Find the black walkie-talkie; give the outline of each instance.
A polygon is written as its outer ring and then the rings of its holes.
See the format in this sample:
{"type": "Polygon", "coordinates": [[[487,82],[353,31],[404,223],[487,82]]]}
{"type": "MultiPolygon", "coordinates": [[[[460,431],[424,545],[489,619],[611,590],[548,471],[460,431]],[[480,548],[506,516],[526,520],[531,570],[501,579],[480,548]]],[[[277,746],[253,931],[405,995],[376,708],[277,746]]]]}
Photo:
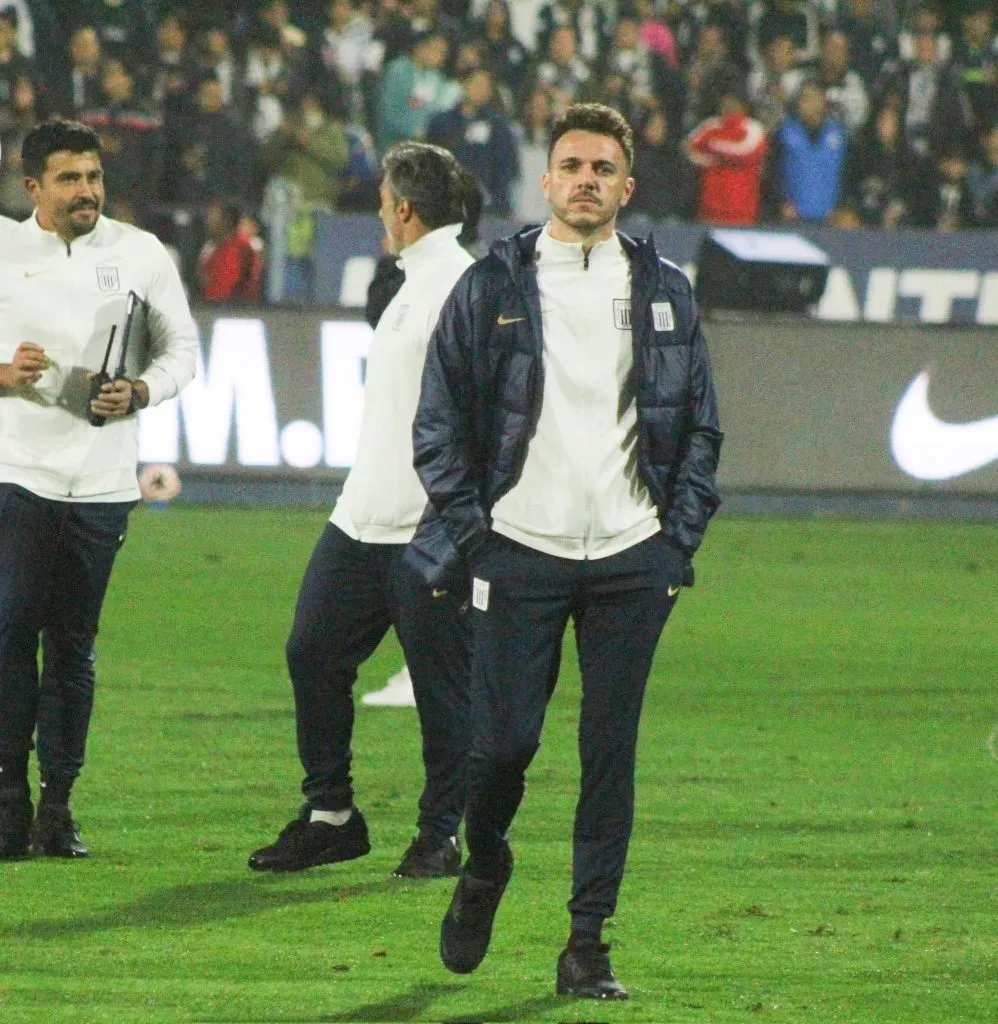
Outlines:
{"type": "Polygon", "coordinates": [[[108,365],[118,325],[112,325],[102,365],[101,370],[91,378],[90,393],[87,409],[87,418],[90,424],[96,427],[102,427],[106,422],[106,417],[95,413],[90,404],[98,397],[104,384],[110,383],[112,379],[107,372],[108,365]]]}

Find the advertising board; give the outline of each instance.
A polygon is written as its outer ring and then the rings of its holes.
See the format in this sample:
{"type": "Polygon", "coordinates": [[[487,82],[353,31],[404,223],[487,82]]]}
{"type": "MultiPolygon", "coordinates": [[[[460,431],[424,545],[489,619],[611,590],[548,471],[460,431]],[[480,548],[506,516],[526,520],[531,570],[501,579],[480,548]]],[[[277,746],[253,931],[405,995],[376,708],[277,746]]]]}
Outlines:
{"type": "MultiPolygon", "coordinates": [[[[998,494],[998,338],[993,331],[977,328],[823,323],[805,319],[748,317],[705,322],[717,385],[725,440],[719,476],[721,487],[743,490],[998,494]]],[[[144,463],[165,462],[203,473],[271,475],[319,480],[341,478],[355,455],[363,405],[366,356],[373,331],[350,312],[271,310],[224,312],[202,309],[196,313],[202,340],[197,378],[179,397],[140,415],[140,458],[144,463]]]]}

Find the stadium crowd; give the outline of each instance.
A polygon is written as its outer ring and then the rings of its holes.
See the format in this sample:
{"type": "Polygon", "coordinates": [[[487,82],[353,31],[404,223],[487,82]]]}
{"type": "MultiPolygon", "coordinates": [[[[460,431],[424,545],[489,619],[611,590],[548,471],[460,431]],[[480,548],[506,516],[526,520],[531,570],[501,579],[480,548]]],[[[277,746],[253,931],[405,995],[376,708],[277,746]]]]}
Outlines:
{"type": "Polygon", "coordinates": [[[375,211],[380,156],[396,139],[424,139],[445,146],[484,182],[488,213],[526,222],[547,217],[537,183],[546,163],[549,124],[572,101],[598,100],[620,109],[636,127],[635,190],[623,227],[664,220],[742,225],[806,222],[852,227],[955,229],[998,226],[998,4],[993,0],[622,0],[245,0],[218,0],[198,6],[150,0],[0,0],[0,213],[21,219],[32,210],[19,170],[19,140],[32,124],[52,113],[78,118],[101,134],[112,216],[147,227],[178,250],[186,280],[207,297],[255,298],[260,286],[260,228],[273,224],[278,197],[284,196],[283,229],[289,256],[308,260],[316,210],[375,211]]]}

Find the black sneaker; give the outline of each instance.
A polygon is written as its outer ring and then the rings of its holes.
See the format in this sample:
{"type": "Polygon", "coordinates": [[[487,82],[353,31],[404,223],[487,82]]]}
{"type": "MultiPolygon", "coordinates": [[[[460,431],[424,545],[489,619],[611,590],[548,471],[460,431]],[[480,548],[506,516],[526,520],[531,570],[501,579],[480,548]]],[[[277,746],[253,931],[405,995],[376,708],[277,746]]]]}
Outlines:
{"type": "Polygon", "coordinates": [[[435,835],[421,832],[412,842],[393,873],[395,877],[414,878],[428,878],[455,877],[459,874],[461,865],[461,849],[458,837],[454,836],[441,839],[435,835]]]}
{"type": "Polygon", "coordinates": [[[474,971],[486,955],[496,912],[513,870],[513,857],[508,844],[504,842],[501,853],[501,872],[499,880],[493,881],[476,878],[468,873],[467,864],[462,870],[450,905],[441,925],[440,954],[445,967],[454,973],[465,974],[474,971]]]}
{"type": "Polygon", "coordinates": [[[78,822],[73,819],[68,805],[43,803],[39,807],[37,817],[32,830],[32,845],[35,851],[46,856],[70,859],[80,859],[89,856],[89,849],[81,840],[78,822]]]}
{"type": "Polygon", "coordinates": [[[28,856],[30,848],[30,835],[34,810],[30,797],[26,791],[18,790],[8,790],[0,793],[0,860],[22,859],[28,856]]]}
{"type": "Polygon", "coordinates": [[[259,871],[298,871],[322,864],[352,860],[367,854],[370,850],[367,826],[362,814],[357,808],[353,808],[350,818],[340,827],[324,822],[310,822],[311,808],[306,803],[298,817],[283,829],[275,842],[254,852],[249,859],[249,868],[259,871]]]}
{"type": "Polygon", "coordinates": [[[625,1000],[629,998],[628,990],[616,980],[611,967],[609,956],[610,946],[595,939],[573,939],[558,958],[556,989],[558,995],[611,1000],[625,1000]]]}

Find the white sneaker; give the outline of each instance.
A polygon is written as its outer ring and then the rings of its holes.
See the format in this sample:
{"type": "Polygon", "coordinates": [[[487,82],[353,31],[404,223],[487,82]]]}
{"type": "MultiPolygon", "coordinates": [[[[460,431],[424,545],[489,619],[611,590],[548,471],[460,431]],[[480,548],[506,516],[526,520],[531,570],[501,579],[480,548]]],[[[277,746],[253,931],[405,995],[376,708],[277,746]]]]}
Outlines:
{"type": "Polygon", "coordinates": [[[364,694],[360,699],[363,704],[371,706],[400,707],[415,707],[416,703],[410,674],[407,666],[403,666],[401,670],[389,678],[386,685],[383,689],[364,694]]]}

